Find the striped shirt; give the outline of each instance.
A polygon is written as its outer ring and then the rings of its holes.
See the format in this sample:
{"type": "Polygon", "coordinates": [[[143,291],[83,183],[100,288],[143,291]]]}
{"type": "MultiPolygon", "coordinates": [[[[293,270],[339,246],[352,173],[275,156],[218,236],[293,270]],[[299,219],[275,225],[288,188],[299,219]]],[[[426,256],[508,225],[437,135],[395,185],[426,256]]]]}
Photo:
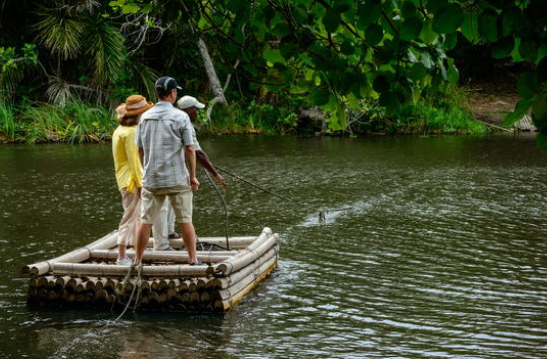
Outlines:
{"type": "Polygon", "coordinates": [[[176,108],[169,102],[160,101],[152,108],[142,114],[137,130],[136,145],[144,150],[144,163],[143,186],[147,188],[165,188],[185,184],[189,175],[185,161],[184,146],[193,145],[193,127],[187,114],[176,108]]]}

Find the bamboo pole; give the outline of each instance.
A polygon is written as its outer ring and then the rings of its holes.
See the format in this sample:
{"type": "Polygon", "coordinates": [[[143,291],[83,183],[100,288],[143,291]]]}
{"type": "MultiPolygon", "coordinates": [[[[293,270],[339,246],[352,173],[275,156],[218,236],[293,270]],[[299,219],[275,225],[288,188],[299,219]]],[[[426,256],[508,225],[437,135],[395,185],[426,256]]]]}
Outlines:
{"type": "Polygon", "coordinates": [[[78,294],[82,293],[84,292],[86,288],[85,287],[85,282],[80,282],[82,283],[78,283],[75,288],[75,292],[78,294]]]}
{"type": "Polygon", "coordinates": [[[178,291],[181,284],[181,280],[179,279],[171,279],[168,284],[168,286],[170,289],[174,289],[178,291]]]}
{"type": "Polygon", "coordinates": [[[33,287],[37,288],[38,286],[38,280],[41,278],[39,277],[34,277],[29,280],[29,287],[33,287]]]}
{"type": "MultiPolygon", "coordinates": [[[[161,262],[184,263],[188,263],[189,258],[186,252],[154,251],[147,250],[143,255],[143,262],[161,262]]],[[[230,257],[237,254],[237,251],[218,251],[208,252],[200,251],[196,253],[198,258],[201,262],[208,263],[218,263],[224,261],[230,257]]],[[[104,260],[109,260],[113,261],[117,259],[118,255],[117,250],[92,250],[89,258],[104,260]]],[[[127,250],[126,255],[131,258],[134,258],[135,254],[134,250],[127,250]]]]}
{"type": "Polygon", "coordinates": [[[96,292],[94,298],[95,302],[105,302],[105,304],[108,300],[108,293],[105,289],[101,289],[96,292]]]}
{"type": "Polygon", "coordinates": [[[190,293],[190,302],[199,302],[200,298],[200,294],[196,291],[190,293]]]}
{"type": "Polygon", "coordinates": [[[56,285],[60,288],[64,288],[66,284],[71,279],[73,279],[69,276],[61,276],[63,277],[58,277],[56,280],[56,285]]]}
{"type": "Polygon", "coordinates": [[[141,281],[141,286],[140,284],[141,291],[146,292],[150,291],[151,289],[151,284],[149,280],[143,279],[141,281]]]}
{"type": "Polygon", "coordinates": [[[51,301],[54,300],[58,299],[58,296],[56,291],[50,289],[49,291],[48,289],[47,295],[47,299],[51,301]]]}
{"type": "Polygon", "coordinates": [[[278,234],[272,234],[268,239],[263,242],[259,244],[254,243],[247,248],[239,254],[233,257],[222,263],[213,265],[216,271],[217,272],[223,275],[229,275],[236,271],[241,269],[253,262],[257,259],[268,250],[273,247],[276,243],[278,238],[278,234]]]}
{"type": "Polygon", "coordinates": [[[213,298],[218,299],[229,299],[233,295],[238,293],[242,289],[253,281],[273,264],[275,265],[277,263],[277,259],[275,255],[268,260],[264,262],[259,265],[250,273],[246,276],[242,278],[238,281],[229,285],[226,289],[216,289],[212,290],[213,298]]]}
{"type": "Polygon", "coordinates": [[[189,287],[190,283],[188,280],[181,280],[181,283],[179,287],[179,292],[187,292],[189,291],[189,287]]]}
{"type": "Polygon", "coordinates": [[[41,262],[24,266],[22,270],[22,274],[39,275],[43,275],[52,271],[53,265],[57,262],[74,262],[76,263],[84,261],[88,259],[90,255],[90,251],[97,248],[106,249],[113,247],[116,243],[117,239],[117,231],[113,231],[105,236],[81,248],[76,249],[70,252],[56,258],[41,262]]]}
{"type": "Polygon", "coordinates": [[[94,299],[95,293],[91,292],[86,292],[84,295],[84,299],[85,303],[90,303],[94,301],[94,299]]]}
{"type": "MultiPolygon", "coordinates": [[[[229,237],[230,249],[243,249],[249,245],[256,240],[257,236],[238,236],[236,237],[229,237]]],[[[199,242],[206,242],[212,244],[218,245],[224,247],[226,246],[226,237],[199,237],[199,242]]],[[[170,246],[176,249],[183,249],[184,245],[183,241],[180,237],[179,239],[170,239],[169,242],[170,246]]],[[[154,239],[150,237],[147,247],[152,249],[154,239]]]]}
{"type": "Polygon", "coordinates": [[[159,296],[157,292],[153,291],[148,294],[149,298],[149,303],[158,303],[159,300],[159,296]]]}
{"type": "Polygon", "coordinates": [[[207,285],[208,278],[207,278],[201,277],[203,278],[198,278],[196,282],[197,290],[200,291],[206,289],[206,285],[207,285]]]}
{"type": "MultiPolygon", "coordinates": [[[[54,275],[66,275],[94,277],[101,276],[113,276],[124,277],[130,269],[130,266],[110,265],[80,264],[76,263],[59,263],[54,263],[53,270],[54,275]]],[[[208,266],[175,265],[161,266],[143,266],[142,277],[200,277],[208,275],[208,266]]]]}
{"type": "Polygon", "coordinates": [[[272,258],[270,262],[263,264],[263,265],[256,274],[250,275],[243,279],[239,282],[227,289],[218,291],[220,299],[215,300],[214,307],[217,310],[227,311],[241,301],[243,297],[249,293],[254,288],[276,267],[277,263],[275,258],[272,258]]]}
{"type": "Polygon", "coordinates": [[[266,252],[256,260],[250,264],[236,272],[228,276],[224,277],[212,278],[209,288],[214,289],[225,289],[234,284],[238,282],[247,276],[252,273],[263,264],[270,261],[271,257],[277,257],[276,245],[266,252]]]}
{"type": "Polygon", "coordinates": [[[211,298],[210,299],[210,294],[206,291],[202,291],[200,294],[200,302],[204,303],[209,302],[211,298]]]}
{"type": "Polygon", "coordinates": [[[64,290],[62,299],[69,303],[73,303],[75,300],[75,294],[71,293],[66,290],[64,290]]]}
{"type": "Polygon", "coordinates": [[[71,278],[66,284],[64,288],[70,292],[74,292],[75,291],[77,286],[82,283],[82,279],[80,278],[71,278]]]}
{"type": "Polygon", "coordinates": [[[47,287],[48,285],[48,279],[45,277],[41,277],[37,279],[37,287],[41,288],[43,287],[47,287]]]}
{"type": "Polygon", "coordinates": [[[167,297],[167,301],[172,302],[179,302],[181,299],[181,297],[177,290],[172,288],[168,288],[166,292],[167,297]]]}
{"type": "Polygon", "coordinates": [[[158,289],[160,292],[166,290],[168,287],[170,280],[168,279],[161,279],[158,286],[158,289]]]}

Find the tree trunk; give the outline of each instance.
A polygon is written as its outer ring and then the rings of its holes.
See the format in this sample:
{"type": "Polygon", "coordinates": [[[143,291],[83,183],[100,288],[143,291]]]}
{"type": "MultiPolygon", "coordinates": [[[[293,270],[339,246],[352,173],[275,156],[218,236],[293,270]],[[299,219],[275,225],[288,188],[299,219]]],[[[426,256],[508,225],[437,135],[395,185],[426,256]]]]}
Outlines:
{"type": "Polygon", "coordinates": [[[212,109],[215,103],[219,102],[227,106],[227,101],[225,97],[223,88],[220,83],[213,63],[206,46],[205,42],[200,38],[197,43],[204,65],[210,84],[213,93],[215,97],[211,102],[209,109],[212,109]]]}

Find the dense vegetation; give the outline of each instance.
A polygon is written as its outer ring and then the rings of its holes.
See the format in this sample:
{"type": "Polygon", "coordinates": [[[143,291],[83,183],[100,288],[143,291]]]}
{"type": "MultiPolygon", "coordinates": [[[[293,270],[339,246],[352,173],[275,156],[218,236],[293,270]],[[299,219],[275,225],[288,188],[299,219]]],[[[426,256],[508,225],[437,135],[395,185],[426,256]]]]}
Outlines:
{"type": "Polygon", "coordinates": [[[0,17],[0,136],[4,140],[53,141],[106,139],[114,124],[107,110],[132,93],[142,93],[153,99],[152,86],[156,76],[168,74],[176,77],[188,93],[208,102],[208,130],[228,132],[257,131],[279,133],[320,130],[323,116],[330,131],[411,133],[480,132],[485,128],[474,123],[452,100],[458,99],[458,88],[450,85],[459,83],[460,69],[487,69],[496,63],[518,62],[527,64],[518,81],[518,91],[522,98],[506,121],[513,122],[531,109],[534,121],[541,132],[539,140],[542,145],[547,139],[547,110],[545,88],[547,77],[547,2],[540,0],[263,0],[243,1],[167,0],[163,1],[125,0],[102,2],[91,0],[22,0],[16,3],[3,0],[0,17]],[[487,54],[481,65],[466,52],[472,46],[487,54]],[[324,113],[308,111],[316,106],[324,113]]]}

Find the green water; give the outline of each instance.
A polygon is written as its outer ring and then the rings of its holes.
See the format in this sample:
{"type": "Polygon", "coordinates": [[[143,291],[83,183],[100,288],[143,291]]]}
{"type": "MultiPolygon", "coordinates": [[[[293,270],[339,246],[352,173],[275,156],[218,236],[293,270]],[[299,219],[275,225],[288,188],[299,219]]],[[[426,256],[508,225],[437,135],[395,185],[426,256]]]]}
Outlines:
{"type": "MultiPolygon", "coordinates": [[[[69,358],[147,357],[206,358],[422,357],[547,358],[547,266],[545,228],[547,213],[547,157],[535,147],[533,136],[366,138],[362,139],[224,136],[201,140],[212,161],[274,191],[308,204],[308,208],[286,203],[228,178],[231,235],[257,235],[265,225],[281,234],[281,259],[279,268],[235,308],[224,316],[149,313],[127,314],[122,321],[112,325],[116,313],[71,309],[48,310],[28,308],[25,301],[27,279],[19,274],[21,266],[56,256],[97,239],[116,228],[121,212],[109,145],[0,146],[0,254],[3,259],[0,280],[0,357],[69,358]],[[320,208],[350,210],[327,213],[326,223],[318,223],[315,211],[320,208]]],[[[200,236],[224,235],[224,212],[215,193],[202,174],[202,190],[195,196],[195,225],[200,236]]]]}

